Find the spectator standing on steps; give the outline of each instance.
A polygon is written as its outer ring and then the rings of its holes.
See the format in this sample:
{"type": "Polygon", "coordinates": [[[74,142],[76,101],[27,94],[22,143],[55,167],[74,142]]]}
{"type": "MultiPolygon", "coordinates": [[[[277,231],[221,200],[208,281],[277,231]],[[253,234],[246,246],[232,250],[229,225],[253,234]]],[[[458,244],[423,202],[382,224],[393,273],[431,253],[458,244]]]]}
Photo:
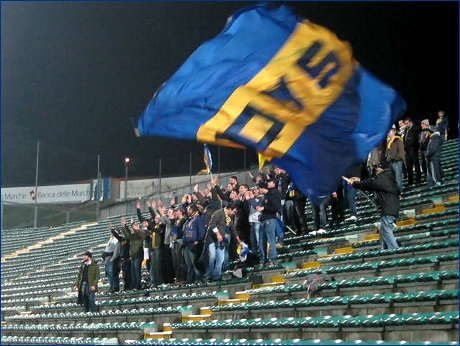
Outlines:
{"type": "Polygon", "coordinates": [[[373,191],[379,214],[381,223],[379,232],[381,248],[386,249],[399,248],[393,233],[394,226],[399,214],[400,203],[399,198],[400,191],[395,178],[394,173],[388,162],[383,162],[378,165],[376,177],[372,179],[361,181],[357,178],[352,178],[354,181],[352,185],[356,189],[373,191]]]}
{"type": "Polygon", "coordinates": [[[411,118],[407,116],[404,121],[406,127],[404,137],[404,143],[406,156],[407,182],[408,187],[414,185],[414,170],[415,172],[415,184],[421,184],[421,172],[419,158],[419,135],[421,130],[419,126],[413,123],[411,118]]]}
{"type": "Polygon", "coordinates": [[[118,240],[121,247],[120,252],[121,250],[121,268],[124,285],[123,288],[124,292],[132,289],[131,269],[130,248],[130,244],[128,239],[123,235],[122,231],[113,227],[113,225],[110,225],[112,235],[118,240]]]}
{"type": "Polygon", "coordinates": [[[446,118],[445,113],[443,110],[439,110],[441,111],[438,111],[438,117],[435,125],[436,129],[440,134],[441,139],[442,141],[447,140],[449,128],[449,121],[447,117],[446,118]]]}
{"type": "Polygon", "coordinates": [[[387,137],[387,143],[385,155],[385,159],[390,165],[395,175],[396,180],[399,187],[402,192],[403,185],[402,180],[403,176],[403,172],[405,153],[404,143],[401,137],[396,135],[396,128],[392,127],[389,131],[387,137]]]}
{"type": "MultiPolygon", "coordinates": [[[[103,257],[105,268],[106,273],[109,280],[109,289],[108,293],[113,293],[119,291],[119,283],[120,261],[120,253],[121,247],[118,239],[111,234],[109,241],[103,252],[103,257]]],[[[113,229],[113,225],[110,223],[110,229],[113,229]]]]}
{"type": "Polygon", "coordinates": [[[98,282],[100,278],[100,270],[98,265],[96,261],[92,259],[92,254],[89,250],[83,254],[83,261],[80,266],[77,278],[74,285],[74,290],[79,292],[78,295],[78,301],[83,303],[86,312],[98,312],[98,307],[95,303],[95,294],[98,288],[98,282]]]}
{"type": "Polygon", "coordinates": [[[277,256],[276,239],[276,234],[277,214],[281,208],[281,192],[275,187],[269,188],[268,184],[274,182],[270,178],[268,181],[259,183],[259,190],[264,196],[263,202],[262,206],[257,206],[256,208],[261,214],[259,219],[261,223],[260,230],[260,242],[259,246],[260,254],[260,262],[259,266],[264,265],[273,265],[277,256]],[[269,251],[267,255],[267,245],[269,245],[269,251]]]}
{"type": "Polygon", "coordinates": [[[143,249],[143,243],[145,239],[145,232],[138,223],[135,223],[131,218],[131,227],[127,226],[125,217],[122,217],[121,221],[122,231],[124,235],[130,242],[131,271],[132,287],[133,290],[138,290],[142,289],[141,276],[141,266],[144,254],[143,249]]]}

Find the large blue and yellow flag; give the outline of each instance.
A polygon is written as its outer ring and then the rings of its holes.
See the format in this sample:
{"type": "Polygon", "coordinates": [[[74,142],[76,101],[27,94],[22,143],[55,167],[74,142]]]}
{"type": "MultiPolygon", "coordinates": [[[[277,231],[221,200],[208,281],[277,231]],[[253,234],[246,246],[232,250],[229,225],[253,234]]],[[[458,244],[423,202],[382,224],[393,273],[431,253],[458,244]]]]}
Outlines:
{"type": "Polygon", "coordinates": [[[377,79],[355,61],[349,44],[340,40],[331,31],[298,16],[288,7],[283,5],[278,8],[261,4],[239,10],[229,20],[223,31],[216,37],[202,44],[155,94],[138,121],[139,135],[162,136],[185,139],[194,139],[204,143],[251,148],[261,153],[286,170],[301,190],[317,204],[339,186],[342,177],[356,160],[364,159],[368,153],[382,141],[390,127],[405,111],[405,103],[394,90],[377,79]]]}

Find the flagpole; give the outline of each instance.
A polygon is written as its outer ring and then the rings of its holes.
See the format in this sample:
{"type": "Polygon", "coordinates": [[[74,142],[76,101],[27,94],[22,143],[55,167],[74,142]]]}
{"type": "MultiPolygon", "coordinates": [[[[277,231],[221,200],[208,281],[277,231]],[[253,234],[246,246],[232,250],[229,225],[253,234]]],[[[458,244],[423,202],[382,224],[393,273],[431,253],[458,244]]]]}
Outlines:
{"type": "Polygon", "coordinates": [[[37,145],[36,162],[36,167],[35,186],[35,199],[34,218],[34,227],[36,230],[37,226],[37,210],[38,192],[38,177],[39,159],[39,141],[37,141],[37,145]]]}
{"type": "Polygon", "coordinates": [[[161,200],[161,187],[162,189],[161,183],[162,167],[162,160],[160,157],[159,162],[159,196],[161,200]]]}
{"type": "Polygon", "coordinates": [[[190,152],[189,163],[189,185],[192,186],[192,152],[190,152]]]}
{"type": "Polygon", "coordinates": [[[219,144],[218,149],[218,176],[219,178],[221,173],[220,158],[220,150],[221,148],[219,144]]]}
{"type": "Polygon", "coordinates": [[[102,188],[101,190],[100,181],[100,154],[98,154],[97,161],[97,176],[96,195],[95,193],[97,201],[96,202],[96,220],[99,221],[100,202],[100,195],[102,188]]]}
{"type": "MultiPolygon", "coordinates": [[[[377,206],[375,202],[364,192],[358,189],[356,189],[356,191],[367,199],[373,206],[377,208],[377,206]]],[[[349,178],[342,176],[342,177],[347,183],[352,184],[352,182],[349,178]]]]}

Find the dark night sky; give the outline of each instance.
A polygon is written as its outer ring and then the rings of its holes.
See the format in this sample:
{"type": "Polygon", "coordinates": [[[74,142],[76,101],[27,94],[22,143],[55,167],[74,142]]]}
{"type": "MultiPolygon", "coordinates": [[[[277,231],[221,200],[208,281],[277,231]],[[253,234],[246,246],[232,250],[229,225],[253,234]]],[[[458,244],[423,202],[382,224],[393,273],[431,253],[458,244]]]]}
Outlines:
{"type": "MultiPolygon", "coordinates": [[[[228,17],[236,10],[254,2],[40,2],[1,2],[2,101],[1,170],[2,187],[35,185],[36,147],[40,140],[39,185],[70,183],[97,177],[97,155],[101,155],[102,177],[124,177],[124,157],[131,157],[130,176],[158,176],[158,160],[162,159],[162,175],[188,175],[191,151],[193,175],[203,167],[201,143],[150,137],[135,138],[130,118],[136,121],[158,87],[169,78],[201,43],[216,36],[223,28],[228,17]]],[[[458,137],[459,2],[449,2],[305,2],[289,3],[298,13],[336,33],[338,37],[351,43],[357,60],[368,70],[398,91],[409,105],[406,114],[418,122],[427,117],[434,123],[438,109],[444,109],[451,122],[452,137],[458,137]]],[[[221,171],[238,170],[244,167],[244,150],[221,148],[221,171]]],[[[256,153],[246,152],[246,167],[257,164],[256,153]]],[[[211,146],[214,163],[213,172],[217,172],[217,146],[211,146]]]]}

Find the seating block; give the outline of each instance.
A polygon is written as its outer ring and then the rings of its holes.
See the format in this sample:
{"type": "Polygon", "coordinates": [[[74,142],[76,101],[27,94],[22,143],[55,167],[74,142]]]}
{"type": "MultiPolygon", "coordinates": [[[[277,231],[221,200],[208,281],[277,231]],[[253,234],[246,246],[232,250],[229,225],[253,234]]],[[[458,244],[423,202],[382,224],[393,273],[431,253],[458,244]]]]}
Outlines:
{"type": "Polygon", "coordinates": [[[439,206],[435,206],[435,207],[422,210],[421,214],[428,214],[442,212],[446,211],[446,208],[442,205],[437,205],[439,206]]]}
{"type": "Polygon", "coordinates": [[[413,218],[407,218],[409,219],[398,221],[396,223],[398,227],[400,227],[412,225],[416,224],[418,222],[413,218]]]}

